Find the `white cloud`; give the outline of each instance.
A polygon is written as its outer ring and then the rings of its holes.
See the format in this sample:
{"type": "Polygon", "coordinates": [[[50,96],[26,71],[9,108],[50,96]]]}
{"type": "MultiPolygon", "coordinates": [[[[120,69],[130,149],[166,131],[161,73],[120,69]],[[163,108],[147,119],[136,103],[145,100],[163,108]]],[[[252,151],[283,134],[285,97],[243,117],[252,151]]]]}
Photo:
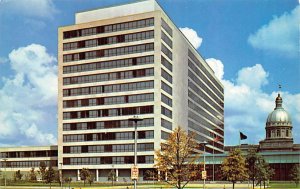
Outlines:
{"type": "Polygon", "coordinates": [[[6,1],[1,1],[0,4],[0,10],[7,13],[12,14],[22,14],[28,16],[38,17],[51,18],[57,11],[54,4],[52,0],[8,0],[6,1]]]}
{"type": "MultiPolygon", "coordinates": [[[[260,64],[253,65],[255,66],[242,68],[238,73],[236,78],[231,81],[223,79],[221,80],[224,86],[225,106],[225,141],[226,145],[234,145],[238,144],[239,130],[248,135],[248,143],[257,143],[265,137],[265,122],[269,113],[275,108],[275,99],[278,93],[277,91],[269,93],[262,91],[261,87],[268,83],[268,74],[260,64]]],[[[284,108],[289,112],[292,117],[293,125],[294,126],[293,131],[295,142],[300,143],[300,136],[297,131],[300,129],[300,116],[296,116],[300,114],[300,94],[291,94],[287,92],[282,92],[283,102],[284,108]]],[[[213,64],[217,61],[207,61],[215,72],[223,72],[219,70],[222,66],[215,67],[213,64]]],[[[216,62],[223,64],[220,60],[216,62]]]]}
{"type": "Polygon", "coordinates": [[[216,77],[220,80],[224,79],[223,78],[224,72],[224,66],[221,61],[213,58],[208,58],[210,59],[206,59],[207,64],[208,63],[215,73],[216,77]]]}
{"type": "Polygon", "coordinates": [[[285,13],[279,17],[275,17],[266,25],[262,26],[259,30],[252,34],[248,37],[248,42],[254,47],[263,50],[269,51],[290,57],[294,57],[299,55],[299,34],[300,12],[300,5],[299,5],[289,13],[285,13]]]}
{"type": "Polygon", "coordinates": [[[37,44],[31,44],[31,45],[13,50],[8,56],[11,69],[14,71],[14,74],[2,79],[4,84],[0,90],[0,143],[8,143],[18,145],[38,145],[53,144],[57,142],[55,137],[57,129],[56,117],[57,97],[57,73],[56,58],[48,54],[45,47],[37,44]]]}
{"type": "Polygon", "coordinates": [[[202,38],[198,36],[197,32],[194,30],[190,28],[186,27],[182,28],[179,28],[181,31],[194,47],[197,49],[201,46],[202,40],[202,38]]]}
{"type": "Polygon", "coordinates": [[[263,69],[262,65],[258,64],[254,65],[256,66],[243,68],[238,72],[237,84],[240,85],[245,85],[250,87],[250,88],[259,90],[262,86],[268,84],[268,79],[267,81],[268,73],[263,69]]]}

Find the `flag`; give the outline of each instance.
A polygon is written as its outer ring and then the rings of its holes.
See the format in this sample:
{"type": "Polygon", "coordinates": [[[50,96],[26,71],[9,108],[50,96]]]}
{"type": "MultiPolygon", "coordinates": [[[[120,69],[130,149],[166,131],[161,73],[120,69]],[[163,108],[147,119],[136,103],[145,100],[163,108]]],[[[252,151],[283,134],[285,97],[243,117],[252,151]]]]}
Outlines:
{"type": "Polygon", "coordinates": [[[240,133],[240,140],[248,139],[247,138],[247,136],[241,132],[240,133]]]}
{"type": "Polygon", "coordinates": [[[216,136],[213,141],[216,142],[220,141],[219,140],[219,136],[216,136]]]}

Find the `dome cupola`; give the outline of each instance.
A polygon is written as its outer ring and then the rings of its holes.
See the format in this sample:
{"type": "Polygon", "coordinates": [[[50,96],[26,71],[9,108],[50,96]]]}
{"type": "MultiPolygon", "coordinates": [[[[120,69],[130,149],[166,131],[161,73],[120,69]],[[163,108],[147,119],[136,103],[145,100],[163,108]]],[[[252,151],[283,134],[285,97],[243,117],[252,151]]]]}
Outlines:
{"type": "Polygon", "coordinates": [[[287,111],[282,107],[283,100],[279,93],[274,103],[276,104],[274,109],[268,116],[266,123],[266,139],[273,139],[288,138],[292,139],[292,122],[291,117],[287,111]]]}

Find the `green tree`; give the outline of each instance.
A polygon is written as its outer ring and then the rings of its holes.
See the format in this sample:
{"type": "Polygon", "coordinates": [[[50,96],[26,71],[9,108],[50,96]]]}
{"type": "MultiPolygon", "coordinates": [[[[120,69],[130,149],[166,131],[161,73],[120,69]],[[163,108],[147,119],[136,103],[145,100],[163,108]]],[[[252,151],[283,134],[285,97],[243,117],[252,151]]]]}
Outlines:
{"type": "Polygon", "coordinates": [[[117,179],[115,170],[113,168],[108,174],[108,181],[111,181],[112,182],[112,186],[114,186],[114,183],[116,180],[117,179]]]}
{"type": "Polygon", "coordinates": [[[265,188],[265,181],[269,180],[274,173],[274,170],[269,167],[269,165],[261,155],[257,154],[255,150],[251,150],[247,156],[246,159],[246,164],[248,171],[249,178],[252,182],[253,188],[254,189],[255,184],[255,180],[256,181],[261,184],[261,182],[263,182],[265,188]]]}
{"type": "Polygon", "coordinates": [[[230,152],[227,158],[225,158],[221,166],[221,172],[224,179],[233,183],[233,189],[234,189],[236,181],[243,181],[247,179],[248,177],[247,170],[246,166],[245,159],[241,154],[240,150],[236,149],[235,149],[231,151],[230,152]]]}
{"type": "Polygon", "coordinates": [[[51,165],[50,165],[48,169],[46,169],[44,177],[45,181],[46,184],[50,184],[50,189],[51,189],[51,185],[52,183],[55,179],[55,172],[51,165]]]}
{"type": "Polygon", "coordinates": [[[29,172],[28,177],[29,181],[36,181],[37,179],[35,171],[35,168],[31,168],[31,170],[29,172]]]}
{"type": "Polygon", "coordinates": [[[72,178],[70,177],[65,177],[64,180],[64,182],[68,184],[69,189],[70,189],[70,185],[72,181],[72,178]]]}
{"type": "Polygon", "coordinates": [[[91,186],[94,181],[94,177],[93,174],[91,174],[86,178],[88,179],[86,179],[90,186],[91,186]]]}
{"type": "Polygon", "coordinates": [[[274,175],[274,171],[265,160],[261,155],[260,157],[262,158],[259,158],[257,166],[258,166],[257,171],[258,169],[257,178],[261,186],[261,182],[263,182],[264,186],[265,189],[265,182],[269,180],[270,180],[270,178],[274,175]]]}
{"type": "Polygon", "coordinates": [[[45,180],[46,174],[45,176],[47,167],[45,162],[43,161],[41,161],[39,166],[39,170],[38,173],[43,181],[45,181],[45,180]]]}
{"type": "Polygon", "coordinates": [[[85,185],[85,183],[88,177],[90,177],[91,173],[90,175],[89,169],[83,168],[80,172],[80,176],[81,180],[85,181],[84,182],[84,187],[85,185]]]}
{"type": "Polygon", "coordinates": [[[298,187],[300,180],[300,168],[299,164],[295,164],[291,170],[290,175],[290,176],[293,182],[294,181],[296,185],[296,187],[298,187]]]}
{"type": "Polygon", "coordinates": [[[15,172],[14,175],[14,180],[17,181],[21,180],[23,176],[23,174],[19,171],[21,170],[19,170],[15,172]]]}
{"type": "Polygon", "coordinates": [[[198,145],[193,138],[193,136],[189,136],[185,131],[178,127],[170,134],[168,140],[161,144],[161,150],[155,152],[156,154],[156,162],[155,166],[158,170],[167,174],[168,179],[162,179],[169,184],[174,186],[178,189],[184,188],[190,181],[194,179],[198,171],[195,169],[197,156],[195,156],[194,152],[198,145]]]}

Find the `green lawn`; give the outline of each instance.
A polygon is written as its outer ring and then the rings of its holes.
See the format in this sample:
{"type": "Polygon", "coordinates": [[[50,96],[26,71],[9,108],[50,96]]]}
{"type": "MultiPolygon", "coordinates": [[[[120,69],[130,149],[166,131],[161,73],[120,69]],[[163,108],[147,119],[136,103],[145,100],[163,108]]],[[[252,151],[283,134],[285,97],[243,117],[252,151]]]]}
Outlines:
{"type": "MultiPolygon", "coordinates": [[[[71,183],[71,188],[77,189],[82,188],[89,189],[87,188],[114,189],[126,189],[128,185],[128,189],[133,189],[132,183],[118,183],[113,188],[111,184],[112,183],[94,183],[90,186],[88,183],[84,188],[84,184],[80,182],[75,182],[71,183]]],[[[300,187],[296,187],[295,183],[291,182],[271,182],[270,184],[270,188],[283,189],[293,189],[298,188],[300,189],[300,187]]],[[[8,182],[8,186],[16,186],[16,188],[14,189],[17,189],[18,186],[22,187],[23,186],[32,186],[37,188],[40,187],[49,187],[49,184],[45,184],[40,182],[30,183],[32,182],[8,182]]],[[[155,183],[154,185],[151,183],[138,183],[138,188],[148,189],[153,188],[173,188],[163,183],[155,183]]],[[[207,188],[223,188],[224,184],[207,184],[207,188]]],[[[185,188],[202,188],[202,184],[190,184],[185,188]]],[[[58,187],[61,186],[57,183],[52,183],[53,188],[54,187],[58,187]]],[[[232,184],[227,184],[225,185],[227,189],[231,188],[232,184]]],[[[237,188],[240,186],[247,187],[247,184],[238,185],[237,183],[237,188]]],[[[64,188],[68,188],[68,184],[64,184],[64,188]]],[[[261,188],[258,186],[256,186],[256,189],[257,189],[261,188]]],[[[1,183],[0,186],[3,186],[3,183],[1,183]]]]}

